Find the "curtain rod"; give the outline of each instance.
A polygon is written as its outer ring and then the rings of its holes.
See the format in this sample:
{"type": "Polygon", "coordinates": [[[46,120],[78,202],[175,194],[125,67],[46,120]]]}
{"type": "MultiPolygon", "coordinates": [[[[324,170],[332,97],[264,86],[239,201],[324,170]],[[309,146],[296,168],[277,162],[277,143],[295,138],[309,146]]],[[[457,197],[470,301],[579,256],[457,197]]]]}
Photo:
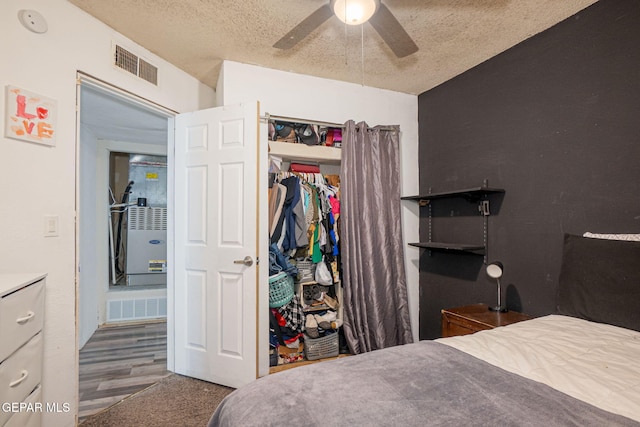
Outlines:
{"type": "Polygon", "coordinates": [[[304,119],[295,118],[279,116],[270,115],[269,113],[266,113],[265,116],[260,116],[261,120],[265,120],[267,121],[272,120],[299,123],[337,128],[344,128],[343,124],[332,123],[328,122],[316,121],[304,119]]]}
{"type": "MultiPolygon", "coordinates": [[[[344,129],[346,125],[341,124],[326,122],[303,119],[271,115],[266,112],[265,116],[261,116],[260,119],[268,122],[268,121],[272,120],[289,122],[307,124],[335,128],[344,129]]],[[[381,126],[377,128],[385,131],[394,131],[398,130],[398,128],[391,126],[381,126]]]]}

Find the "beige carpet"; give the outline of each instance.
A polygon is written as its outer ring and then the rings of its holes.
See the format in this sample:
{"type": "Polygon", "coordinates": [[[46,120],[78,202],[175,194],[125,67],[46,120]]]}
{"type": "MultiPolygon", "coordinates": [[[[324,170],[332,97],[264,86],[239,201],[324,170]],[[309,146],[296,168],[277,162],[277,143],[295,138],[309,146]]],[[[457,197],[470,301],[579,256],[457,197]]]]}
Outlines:
{"type": "Polygon", "coordinates": [[[84,420],[80,425],[84,427],[103,426],[150,426],[161,427],[165,426],[204,427],[220,402],[220,401],[234,389],[179,375],[173,374],[153,385],[127,398],[105,410],[84,420]]]}

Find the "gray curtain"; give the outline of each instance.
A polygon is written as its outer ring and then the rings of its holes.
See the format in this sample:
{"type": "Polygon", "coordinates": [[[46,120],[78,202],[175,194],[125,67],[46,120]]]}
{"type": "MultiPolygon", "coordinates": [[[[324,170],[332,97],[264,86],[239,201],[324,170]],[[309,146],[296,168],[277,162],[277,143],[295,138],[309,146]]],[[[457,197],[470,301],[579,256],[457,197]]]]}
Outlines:
{"type": "Polygon", "coordinates": [[[355,354],[412,342],[407,293],[403,241],[401,232],[399,126],[368,128],[367,123],[350,121],[345,124],[342,143],[341,182],[341,217],[340,232],[342,260],[344,313],[344,332],[350,350],[355,354]]]}

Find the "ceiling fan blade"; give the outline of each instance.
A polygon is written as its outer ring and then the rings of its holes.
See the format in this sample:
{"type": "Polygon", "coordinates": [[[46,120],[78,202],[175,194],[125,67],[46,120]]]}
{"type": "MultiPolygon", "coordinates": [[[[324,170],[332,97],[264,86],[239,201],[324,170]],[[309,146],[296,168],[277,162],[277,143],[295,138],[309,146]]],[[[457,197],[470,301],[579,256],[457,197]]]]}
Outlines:
{"type": "Polygon", "coordinates": [[[420,49],[411,38],[388,8],[381,2],[379,8],[369,21],[374,28],[398,58],[403,58],[416,52],[420,49]]]}
{"type": "Polygon", "coordinates": [[[272,46],[281,49],[290,49],[316,29],[327,20],[334,15],[328,2],[326,4],[318,9],[306,18],[279,40],[272,46]]]}

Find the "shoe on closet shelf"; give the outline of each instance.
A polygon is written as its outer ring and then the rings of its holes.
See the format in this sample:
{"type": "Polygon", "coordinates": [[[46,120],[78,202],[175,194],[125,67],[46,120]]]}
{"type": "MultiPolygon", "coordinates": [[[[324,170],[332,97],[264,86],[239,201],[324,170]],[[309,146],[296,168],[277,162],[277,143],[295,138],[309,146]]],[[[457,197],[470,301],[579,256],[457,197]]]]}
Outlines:
{"type": "Polygon", "coordinates": [[[331,328],[333,329],[337,329],[343,325],[343,320],[341,319],[336,319],[336,320],[331,322],[331,328]]]}
{"type": "Polygon", "coordinates": [[[323,329],[331,329],[331,323],[336,320],[337,314],[333,311],[327,311],[325,314],[321,315],[314,315],[316,321],[319,327],[323,329]]]}
{"type": "Polygon", "coordinates": [[[322,301],[322,293],[319,285],[314,281],[310,282],[299,282],[302,287],[302,292],[304,300],[311,304],[315,301],[322,301]]]}
{"type": "Polygon", "coordinates": [[[336,310],[338,309],[339,305],[338,301],[325,293],[323,298],[326,305],[330,307],[331,309],[336,310]]]}
{"type": "Polygon", "coordinates": [[[306,317],[305,326],[305,330],[307,335],[311,338],[318,338],[319,336],[318,328],[318,324],[313,314],[308,314],[306,317]]]}

